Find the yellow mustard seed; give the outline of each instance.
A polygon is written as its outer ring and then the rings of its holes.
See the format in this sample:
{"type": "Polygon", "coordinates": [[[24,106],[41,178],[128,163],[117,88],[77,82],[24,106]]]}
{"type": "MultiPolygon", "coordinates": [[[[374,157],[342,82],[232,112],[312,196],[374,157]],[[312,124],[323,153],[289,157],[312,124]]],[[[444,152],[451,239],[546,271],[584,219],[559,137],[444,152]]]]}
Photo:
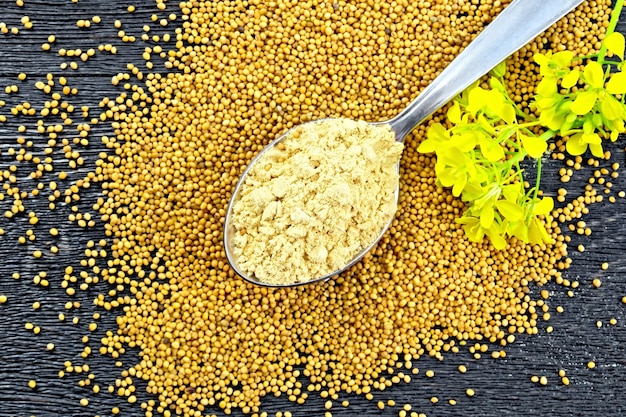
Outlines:
{"type": "Polygon", "coordinates": [[[0,294],[0,304],[4,304],[6,303],[8,299],[6,295],[2,294],[0,294]]]}
{"type": "Polygon", "coordinates": [[[594,361],[590,361],[587,363],[587,367],[590,369],[594,369],[596,365],[594,361]]]}
{"type": "Polygon", "coordinates": [[[476,394],[475,393],[474,389],[469,388],[467,389],[466,390],[466,395],[470,397],[472,397],[476,394]]]}
{"type": "Polygon", "coordinates": [[[34,389],[37,387],[37,384],[36,380],[30,380],[28,383],[29,388],[34,389]]]}

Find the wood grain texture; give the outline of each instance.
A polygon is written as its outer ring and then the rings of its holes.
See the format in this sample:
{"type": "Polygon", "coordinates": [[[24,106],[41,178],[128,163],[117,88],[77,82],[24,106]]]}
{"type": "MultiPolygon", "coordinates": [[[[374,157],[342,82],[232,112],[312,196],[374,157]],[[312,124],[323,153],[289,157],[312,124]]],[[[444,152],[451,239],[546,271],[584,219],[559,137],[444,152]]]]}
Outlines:
{"type": "MultiPolygon", "coordinates": [[[[467,352],[448,356],[442,363],[426,357],[417,362],[420,372],[410,384],[399,385],[375,395],[375,401],[395,399],[397,406],[378,410],[375,403],[352,395],[341,395],[351,403],[346,410],[337,403],[332,410],[334,416],[396,416],[405,402],[429,416],[618,416],[626,414],[626,306],[619,301],[626,293],[626,235],[624,226],[626,199],[618,199],[614,205],[607,202],[593,206],[585,221],[594,230],[591,237],[572,236],[571,255],[574,262],[564,277],[582,283],[571,299],[564,288],[552,283],[547,286],[554,293],[551,304],[564,306],[563,314],[553,312],[549,323],[541,323],[540,335],[520,337],[506,349],[507,359],[473,359],[467,352]],[[546,375],[550,383],[545,387],[530,382],[530,375],[546,375]],[[572,384],[566,388],[559,382],[557,371],[565,368],[572,384]],[[592,278],[601,278],[603,285],[597,289],[591,285],[592,278]],[[466,364],[469,372],[462,374],[456,370],[459,364],[466,364]],[[436,378],[425,378],[425,369],[434,369],[436,378]],[[467,398],[465,388],[474,388],[476,397],[467,398]],[[582,254],[574,250],[579,243],[587,248],[582,254]],[[594,360],[597,368],[587,369],[586,362],[594,360]],[[619,323],[613,327],[607,322],[614,317],[619,323]],[[437,405],[429,401],[434,395],[440,399],[437,405]],[[448,404],[449,398],[459,401],[454,407],[448,404]],[[611,264],[606,271],[600,267],[603,262],[611,264]],[[554,326],[554,332],[547,334],[544,328],[554,326]]],[[[0,237],[0,294],[7,294],[9,301],[0,307],[0,416],[109,416],[114,405],[120,407],[124,416],[144,415],[138,404],[132,405],[107,391],[121,372],[112,358],[96,353],[105,331],[115,329],[115,313],[103,313],[95,333],[87,330],[96,310],[91,300],[104,288],[96,286],[73,297],[82,307],[67,309],[65,305],[69,298],[60,286],[65,265],[77,262],[88,240],[103,238],[102,224],[87,230],[66,220],[72,209],[63,203],[53,212],[48,211],[46,192],[28,201],[26,210],[36,210],[40,215],[36,241],[19,246],[16,239],[30,227],[25,216],[9,221],[0,216],[0,226],[7,233],[0,237]],[[90,371],[61,378],[57,377],[67,359],[82,364],[83,336],[87,334],[94,353],[89,359],[90,371]],[[103,391],[96,396],[89,387],[80,387],[77,382],[85,377],[92,372],[103,391]],[[33,284],[33,278],[45,270],[51,286],[44,288],[33,284]],[[37,337],[23,326],[29,321],[43,329],[37,337]],[[54,226],[62,232],[56,239],[43,232],[54,226]],[[42,259],[34,259],[31,253],[38,248],[44,251],[42,259]],[[58,255],[48,252],[54,242],[60,248],[58,255]],[[41,301],[41,310],[33,311],[32,302],[41,301]],[[28,389],[28,381],[36,379],[37,389],[28,389]],[[80,398],[89,398],[89,406],[81,407],[80,398]],[[46,350],[47,343],[55,343],[55,350],[46,350]],[[64,322],[58,321],[59,312],[67,316],[64,322]],[[21,275],[19,281],[11,277],[16,271],[21,275]],[[74,317],[80,318],[78,324],[71,323],[74,317]]],[[[155,33],[174,33],[177,21],[164,28],[150,20],[153,14],[163,17],[177,10],[176,2],[170,2],[166,11],[158,11],[151,0],[80,0],[77,4],[67,0],[25,0],[26,5],[20,9],[13,0],[0,0],[0,21],[20,28],[20,35],[0,35],[0,100],[7,101],[0,114],[9,114],[9,108],[27,100],[39,109],[47,97],[33,86],[48,73],[66,77],[80,92],[69,100],[77,107],[88,106],[92,109],[87,120],[98,115],[98,102],[103,96],[115,97],[122,89],[111,85],[111,76],[126,70],[127,62],[142,64],[144,42],[122,43],[113,22],[120,19],[126,32],[140,38],[144,24],[149,24],[155,33]],[[55,53],[60,48],[96,48],[106,42],[118,47],[117,55],[101,52],[75,70],[59,68],[62,62],[71,62],[55,53]],[[75,21],[99,15],[103,21],[89,29],[78,29],[75,21]],[[41,46],[52,33],[57,39],[50,52],[42,51],[41,46]],[[19,20],[28,14],[35,27],[25,31],[19,20]],[[4,94],[4,85],[19,85],[18,94],[4,94]],[[16,78],[22,71],[29,77],[23,82],[16,78]],[[138,10],[128,14],[127,6],[133,3],[138,10]]],[[[0,123],[0,168],[13,162],[7,154],[8,147],[16,147],[17,128],[24,123],[32,133],[36,119],[11,116],[6,123],[0,123]]],[[[306,405],[298,407],[284,399],[266,398],[263,409],[269,412],[291,410],[294,416],[324,415],[324,400],[312,393],[306,405]]],[[[63,186],[70,184],[91,168],[102,146],[96,138],[113,133],[104,123],[93,128],[91,144],[80,149],[85,161],[84,169],[68,170],[68,179],[58,182],[63,186]]],[[[560,163],[550,162],[546,170],[545,189],[553,192],[562,185],[555,178],[560,163]]],[[[81,193],[80,212],[89,211],[101,192],[95,187],[81,193]]],[[[18,185],[27,191],[37,184],[26,176],[32,168],[22,164],[17,174],[18,185]]],[[[615,160],[625,167],[624,136],[612,149],[615,160]]],[[[580,192],[591,171],[587,167],[568,188],[580,192]]],[[[615,191],[626,190],[626,170],[620,168],[621,176],[613,181],[615,191]]],[[[46,144],[44,138],[33,133],[26,134],[40,152],[46,144]]],[[[136,362],[138,352],[129,350],[123,359],[127,366],[136,362]]],[[[138,382],[139,402],[150,399],[138,382]]],[[[58,181],[56,172],[46,174],[42,181],[58,181]]],[[[9,208],[7,200],[0,202],[0,214],[9,208]]],[[[618,29],[625,34],[626,26],[623,20],[618,29]]]]}

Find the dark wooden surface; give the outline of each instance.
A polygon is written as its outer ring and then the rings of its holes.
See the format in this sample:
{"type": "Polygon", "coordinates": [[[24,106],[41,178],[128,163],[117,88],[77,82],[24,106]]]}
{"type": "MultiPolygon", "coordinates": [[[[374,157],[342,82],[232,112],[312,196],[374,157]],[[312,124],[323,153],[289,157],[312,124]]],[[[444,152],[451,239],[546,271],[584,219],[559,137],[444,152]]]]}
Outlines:
{"type": "MultiPolygon", "coordinates": [[[[570,252],[574,265],[564,274],[567,279],[581,281],[572,298],[568,297],[565,288],[552,283],[547,287],[553,292],[551,321],[541,323],[539,335],[520,336],[514,344],[506,347],[506,359],[483,358],[476,361],[467,351],[448,356],[442,363],[425,357],[419,361],[420,374],[409,384],[400,385],[374,395],[375,401],[395,399],[397,406],[378,410],[375,403],[350,395],[340,397],[351,401],[348,409],[335,405],[333,416],[368,415],[397,416],[400,406],[410,402],[414,410],[433,416],[618,416],[626,414],[626,306],[619,301],[626,293],[626,235],[624,231],[626,199],[618,199],[614,205],[606,202],[592,206],[584,220],[594,230],[591,237],[573,236],[570,252]],[[549,381],[546,387],[530,382],[531,375],[546,375],[549,381]],[[565,369],[571,382],[569,386],[562,385],[557,375],[558,369],[565,369]],[[436,370],[436,378],[426,378],[423,374],[426,369],[436,370]],[[590,282],[595,278],[602,279],[602,286],[596,290],[590,282]],[[473,388],[477,393],[472,399],[465,395],[465,388],[473,388]],[[461,375],[456,369],[459,364],[466,364],[468,372],[461,375]],[[575,249],[579,242],[587,248],[582,254],[575,249]],[[558,304],[564,307],[562,315],[553,310],[558,304]],[[596,369],[588,369],[586,363],[594,360],[596,369]],[[440,399],[435,406],[429,401],[434,395],[440,399]],[[449,405],[448,399],[457,399],[457,406],[449,405]],[[610,262],[607,270],[600,269],[603,262],[610,262]],[[608,325],[611,318],[617,319],[617,325],[608,325]],[[554,332],[546,333],[546,326],[553,326],[554,332]]],[[[19,246],[16,238],[30,228],[25,216],[9,221],[0,216],[0,226],[7,232],[0,239],[0,294],[6,294],[10,300],[0,307],[0,416],[110,416],[112,407],[118,406],[127,417],[144,415],[138,404],[132,405],[106,390],[121,372],[111,357],[98,355],[99,340],[107,329],[115,329],[115,314],[102,312],[97,332],[89,333],[88,326],[95,311],[92,299],[102,289],[97,286],[74,297],[81,302],[81,308],[66,310],[67,297],[60,286],[64,267],[74,263],[81,255],[87,240],[103,237],[102,224],[87,231],[66,220],[71,208],[61,203],[54,212],[47,211],[47,193],[27,200],[26,211],[35,210],[40,214],[40,223],[35,228],[37,241],[19,246]],[[82,363],[80,355],[85,345],[81,339],[86,334],[92,335],[88,343],[94,351],[88,361],[102,392],[96,396],[89,387],[80,387],[77,382],[87,374],[76,374],[60,379],[58,373],[67,359],[82,363]],[[46,289],[33,285],[33,277],[45,270],[51,285],[46,289]],[[43,330],[38,336],[25,329],[25,322],[32,322],[43,330]],[[46,232],[51,226],[61,229],[60,238],[51,238],[46,232]],[[44,257],[38,261],[31,255],[35,249],[43,249],[44,257]],[[53,242],[61,249],[57,255],[49,253],[48,249],[53,242]],[[34,391],[27,386],[30,379],[38,380],[34,391]],[[55,343],[55,351],[46,351],[46,343],[55,343]],[[68,319],[62,323],[57,318],[59,313],[65,313],[68,319]],[[32,305],[37,300],[43,306],[35,312],[32,305]],[[81,398],[89,398],[86,408],[79,404],[81,398]],[[14,272],[21,273],[19,281],[11,277],[14,272]],[[81,318],[78,324],[71,323],[74,317],[81,318]]],[[[14,0],[0,0],[0,21],[20,28],[20,35],[0,35],[0,99],[7,102],[0,114],[10,114],[9,108],[26,100],[38,107],[48,98],[33,86],[48,73],[66,77],[80,92],[70,100],[76,106],[88,105],[93,109],[90,117],[97,116],[97,102],[104,96],[115,97],[122,89],[109,83],[113,75],[124,71],[128,62],[142,63],[141,54],[145,45],[140,39],[143,24],[150,24],[154,32],[173,33],[176,22],[163,29],[150,20],[152,15],[166,16],[178,6],[172,1],[166,11],[158,11],[152,0],[81,0],[77,3],[67,0],[26,0],[23,8],[17,7],[14,0]],[[60,64],[70,60],[51,52],[42,52],[41,45],[51,33],[57,36],[55,51],[59,48],[95,48],[103,42],[117,45],[118,54],[98,53],[86,63],[79,61],[79,70],[61,70],[60,64]],[[136,43],[122,43],[112,23],[122,19],[124,31],[139,38],[136,43]],[[103,22],[88,30],[78,30],[75,21],[100,15],[103,22]],[[26,14],[34,24],[33,30],[25,30],[19,22],[26,14]],[[18,94],[5,95],[4,85],[20,85],[18,94]],[[17,76],[21,71],[28,75],[26,82],[18,81],[17,76]],[[125,8],[132,3],[138,9],[130,15],[125,8]]],[[[0,168],[5,169],[11,162],[6,150],[15,144],[18,126],[24,124],[30,129],[25,136],[35,142],[34,148],[40,152],[45,145],[33,131],[36,118],[9,116],[8,123],[0,123],[0,168]]],[[[283,399],[267,398],[262,409],[271,412],[289,410],[296,416],[323,415],[324,400],[313,394],[304,406],[296,406],[283,399]]],[[[68,169],[69,177],[61,185],[68,185],[92,166],[101,146],[98,139],[102,134],[111,134],[111,128],[103,124],[93,128],[91,144],[80,151],[87,162],[79,172],[68,169]]],[[[560,185],[553,174],[561,166],[553,161],[546,170],[545,190],[554,192],[560,185]]],[[[95,187],[83,193],[78,206],[86,212],[100,195],[95,187]]],[[[613,148],[613,161],[625,166],[624,149],[626,142],[623,136],[613,148]]],[[[19,185],[26,190],[37,182],[27,178],[29,166],[21,165],[17,175],[19,185]]],[[[590,170],[578,174],[568,188],[575,194],[580,194],[590,170]]],[[[621,177],[613,181],[615,192],[626,189],[626,171],[620,168],[621,177]]],[[[123,359],[126,367],[135,363],[137,352],[129,351],[123,359]]],[[[0,202],[0,214],[8,209],[8,198],[0,202]]],[[[139,386],[139,402],[150,399],[139,386]]],[[[52,172],[43,178],[46,182],[57,178],[52,172]]],[[[622,23],[619,30],[626,33],[626,25],[622,23]]],[[[154,71],[164,71],[157,63],[154,71]]]]}

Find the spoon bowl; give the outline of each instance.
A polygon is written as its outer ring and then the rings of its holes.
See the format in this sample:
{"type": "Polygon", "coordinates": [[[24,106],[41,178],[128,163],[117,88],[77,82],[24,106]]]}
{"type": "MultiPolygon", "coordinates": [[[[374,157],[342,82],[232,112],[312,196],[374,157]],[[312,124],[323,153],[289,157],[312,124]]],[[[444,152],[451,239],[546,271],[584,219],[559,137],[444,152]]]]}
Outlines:
{"type": "MultiPolygon", "coordinates": [[[[270,143],[258,154],[251,161],[244,171],[235,188],[232,195],[225,218],[224,235],[224,244],[226,256],[230,265],[237,274],[247,281],[259,285],[269,287],[293,287],[327,280],[347,270],[361,260],[378,242],[386,232],[393,221],[393,216],[387,221],[375,239],[368,245],[360,249],[348,263],[340,269],[333,271],[328,274],[304,281],[290,283],[288,284],[270,284],[257,279],[245,272],[239,263],[235,253],[234,242],[235,228],[233,224],[233,208],[236,203],[240,199],[242,186],[244,188],[244,181],[249,172],[258,160],[263,157],[264,153],[273,148],[288,138],[293,131],[301,126],[313,124],[331,120],[331,118],[323,118],[304,123],[288,130],[276,139],[270,143]]],[[[399,188],[395,189],[394,198],[397,204],[399,196],[399,188]]],[[[375,122],[370,125],[380,125],[385,123],[375,122]]],[[[398,163],[395,168],[399,172],[400,163],[398,163]]]]}
{"type": "MultiPolygon", "coordinates": [[[[402,142],[411,130],[461,92],[538,35],[581,3],[583,0],[560,0],[556,1],[536,0],[513,0],[420,94],[405,109],[392,119],[387,121],[369,123],[373,125],[389,125],[395,136],[396,141],[402,142]]],[[[235,254],[233,239],[235,232],[233,224],[233,207],[240,200],[242,187],[251,169],[263,154],[288,138],[295,127],[288,131],[266,146],[250,163],[240,178],[234,190],[226,212],[223,235],[225,252],[228,262],[235,272],[248,282],[268,287],[293,287],[327,280],[343,272],[361,260],[377,243],[387,231],[393,220],[392,216],[374,240],[363,248],[344,266],[326,275],[286,284],[270,284],[252,277],[242,269],[235,254]]],[[[397,203],[399,196],[399,188],[395,189],[395,199],[397,203]]],[[[316,123],[328,119],[320,119],[307,123],[316,123]]],[[[399,173],[399,162],[396,168],[399,173]]]]}

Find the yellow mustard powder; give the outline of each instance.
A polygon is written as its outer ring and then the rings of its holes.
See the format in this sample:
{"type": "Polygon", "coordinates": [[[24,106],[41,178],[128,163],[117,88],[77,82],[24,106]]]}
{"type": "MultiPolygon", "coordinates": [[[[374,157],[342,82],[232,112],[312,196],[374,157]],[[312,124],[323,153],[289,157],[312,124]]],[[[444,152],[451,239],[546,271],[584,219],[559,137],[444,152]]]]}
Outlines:
{"type": "Polygon", "coordinates": [[[395,141],[395,135],[388,125],[373,126],[365,122],[346,119],[325,119],[303,125],[295,129],[281,142],[263,154],[250,170],[241,187],[240,196],[233,208],[233,225],[235,232],[233,240],[234,253],[242,270],[259,281],[271,284],[287,284],[306,281],[326,275],[343,267],[374,240],[397,211],[395,195],[399,179],[396,168],[404,145],[395,141]]]}

